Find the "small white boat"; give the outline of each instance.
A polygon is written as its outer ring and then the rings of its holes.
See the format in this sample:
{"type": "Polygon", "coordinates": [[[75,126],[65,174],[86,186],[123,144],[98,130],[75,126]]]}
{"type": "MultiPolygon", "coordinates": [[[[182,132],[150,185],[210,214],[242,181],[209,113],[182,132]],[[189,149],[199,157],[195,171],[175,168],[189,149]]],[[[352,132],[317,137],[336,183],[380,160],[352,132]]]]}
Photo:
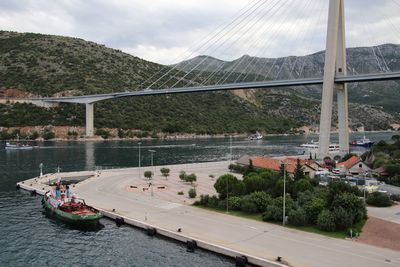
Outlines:
{"type": "Polygon", "coordinates": [[[5,149],[8,150],[27,150],[35,148],[33,147],[35,146],[25,145],[27,144],[22,144],[16,143],[18,144],[12,144],[8,142],[6,142],[6,144],[5,149]]]}
{"type": "Polygon", "coordinates": [[[256,133],[249,136],[248,139],[251,140],[261,140],[263,137],[260,133],[256,132],[256,133]]]}

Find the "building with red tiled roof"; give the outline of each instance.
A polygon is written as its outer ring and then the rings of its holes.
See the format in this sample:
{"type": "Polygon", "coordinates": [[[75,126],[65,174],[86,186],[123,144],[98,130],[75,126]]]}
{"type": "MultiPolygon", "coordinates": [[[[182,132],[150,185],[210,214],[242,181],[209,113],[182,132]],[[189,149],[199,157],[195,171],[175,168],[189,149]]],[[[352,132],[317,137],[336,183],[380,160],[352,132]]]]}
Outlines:
{"type": "Polygon", "coordinates": [[[336,164],[336,168],[338,168],[342,174],[352,174],[357,175],[362,174],[364,175],[370,172],[371,172],[371,168],[366,164],[357,156],[353,156],[346,161],[336,164]]]}
{"type": "MultiPolygon", "coordinates": [[[[281,159],[279,159],[268,157],[262,157],[260,156],[252,158],[253,167],[267,169],[275,171],[279,171],[282,163],[286,164],[286,170],[288,174],[293,174],[295,171],[296,166],[297,162],[297,158],[293,158],[289,157],[281,159]]],[[[304,172],[306,176],[313,178],[317,169],[312,166],[312,162],[307,160],[300,159],[300,162],[303,167],[304,172]]]]}

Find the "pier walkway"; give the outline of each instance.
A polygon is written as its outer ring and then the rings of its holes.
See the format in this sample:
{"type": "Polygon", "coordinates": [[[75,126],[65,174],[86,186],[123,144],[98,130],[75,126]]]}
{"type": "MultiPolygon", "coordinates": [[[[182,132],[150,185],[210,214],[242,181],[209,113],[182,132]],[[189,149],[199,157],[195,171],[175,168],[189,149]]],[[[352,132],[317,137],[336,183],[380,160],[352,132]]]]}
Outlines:
{"type": "MultiPolygon", "coordinates": [[[[139,177],[139,168],[134,168],[107,170],[92,172],[94,176],[77,184],[73,190],[89,204],[104,211],[106,216],[113,218],[122,217],[127,223],[144,228],[149,227],[154,227],[158,233],[182,241],[195,240],[200,247],[230,256],[246,255],[251,263],[266,266],[281,266],[275,260],[279,256],[291,266],[306,266],[325,267],[336,266],[347,267],[361,266],[365,267],[380,266],[400,266],[400,252],[376,247],[347,240],[336,239],[283,227],[278,225],[255,221],[201,209],[189,205],[192,201],[187,196],[187,191],[193,186],[179,181],[179,171],[184,170],[188,173],[195,173],[198,179],[196,188],[198,194],[214,194],[213,185],[215,181],[208,175],[212,174],[216,177],[227,172],[228,162],[215,162],[166,166],[172,170],[168,180],[161,176],[159,171],[160,167],[141,167],[141,175],[146,170],[156,171],[155,177],[150,181],[153,185],[153,191],[149,188],[147,179],[139,177]],[[184,195],[177,195],[178,191],[183,191],[184,195]]],[[[40,193],[49,188],[42,184],[54,179],[56,175],[50,175],[45,177],[28,180],[20,184],[22,188],[30,190],[36,189],[40,193]]],[[[80,175],[80,173],[63,174],[62,177],[80,175]]],[[[82,172],[86,175],[91,172],[82,172]]]]}

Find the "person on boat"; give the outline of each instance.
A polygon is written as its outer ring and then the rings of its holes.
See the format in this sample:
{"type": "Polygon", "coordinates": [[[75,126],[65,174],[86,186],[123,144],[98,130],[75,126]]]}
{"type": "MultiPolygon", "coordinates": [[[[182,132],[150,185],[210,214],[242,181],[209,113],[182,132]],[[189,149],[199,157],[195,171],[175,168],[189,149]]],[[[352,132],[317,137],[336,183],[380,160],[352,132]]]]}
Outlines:
{"type": "Polygon", "coordinates": [[[57,200],[61,199],[61,193],[60,186],[56,186],[55,192],[55,196],[57,200]]]}
{"type": "Polygon", "coordinates": [[[69,186],[70,185],[66,185],[65,194],[66,198],[69,199],[71,198],[72,194],[71,190],[69,186]]]}

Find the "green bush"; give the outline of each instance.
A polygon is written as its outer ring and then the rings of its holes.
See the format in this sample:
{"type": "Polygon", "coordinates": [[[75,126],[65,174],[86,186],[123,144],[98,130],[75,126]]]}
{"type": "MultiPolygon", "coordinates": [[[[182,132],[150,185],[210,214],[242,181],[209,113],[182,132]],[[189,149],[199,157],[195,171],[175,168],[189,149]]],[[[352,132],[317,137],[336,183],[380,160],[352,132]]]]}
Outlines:
{"type": "Polygon", "coordinates": [[[354,217],[354,215],[344,209],[345,208],[339,207],[337,207],[333,209],[332,214],[334,216],[335,226],[336,229],[344,230],[347,229],[353,225],[354,217]]]}
{"type": "Polygon", "coordinates": [[[191,188],[188,192],[189,199],[190,198],[195,198],[197,195],[196,190],[193,188],[191,188]]]}
{"type": "Polygon", "coordinates": [[[110,136],[111,135],[110,132],[104,129],[100,129],[102,128],[98,129],[97,129],[95,133],[97,136],[101,136],[104,139],[108,139],[110,136]]]}
{"type": "Polygon", "coordinates": [[[308,201],[303,207],[307,215],[308,222],[311,224],[316,224],[317,222],[318,216],[325,207],[325,203],[323,199],[318,198],[314,198],[310,200],[312,201],[308,201]]]}
{"type": "Polygon", "coordinates": [[[152,178],[153,174],[153,172],[151,171],[145,171],[144,173],[144,177],[145,177],[150,180],[152,178]]]}
{"type": "Polygon", "coordinates": [[[283,212],[282,207],[278,207],[274,205],[269,205],[266,210],[263,214],[262,217],[263,221],[279,221],[283,219],[283,212]]]}
{"type": "Polygon", "coordinates": [[[241,202],[241,210],[244,212],[253,213],[257,213],[258,211],[257,205],[255,203],[250,195],[246,195],[242,197],[241,202]]]}
{"type": "Polygon", "coordinates": [[[366,207],[364,201],[356,195],[352,193],[343,193],[336,195],[333,202],[330,208],[332,210],[336,208],[341,207],[347,212],[353,216],[353,224],[355,224],[366,218],[367,210],[366,212],[366,207]]]}
{"type": "Polygon", "coordinates": [[[303,208],[299,208],[297,209],[292,209],[288,214],[288,222],[293,225],[298,226],[303,226],[307,224],[307,215],[303,208]]]}
{"type": "Polygon", "coordinates": [[[390,198],[386,193],[378,192],[374,192],[370,194],[369,194],[366,201],[368,205],[379,207],[388,207],[392,205],[392,202],[390,198]]]}
{"type": "Polygon", "coordinates": [[[390,197],[391,200],[394,201],[400,202],[400,194],[392,194],[390,197]]]}
{"type": "Polygon", "coordinates": [[[55,133],[50,131],[45,131],[42,135],[43,139],[46,140],[54,139],[55,137],[55,133]]]}
{"type": "Polygon", "coordinates": [[[318,215],[317,222],[317,227],[322,230],[331,232],[335,230],[335,219],[331,212],[328,210],[324,210],[318,215]]]}
{"type": "Polygon", "coordinates": [[[233,197],[229,197],[228,201],[229,207],[230,209],[235,210],[240,210],[241,208],[241,197],[235,196],[231,196],[233,197]]]}
{"type": "Polygon", "coordinates": [[[184,195],[184,192],[182,191],[177,192],[178,195],[184,195]]]}

